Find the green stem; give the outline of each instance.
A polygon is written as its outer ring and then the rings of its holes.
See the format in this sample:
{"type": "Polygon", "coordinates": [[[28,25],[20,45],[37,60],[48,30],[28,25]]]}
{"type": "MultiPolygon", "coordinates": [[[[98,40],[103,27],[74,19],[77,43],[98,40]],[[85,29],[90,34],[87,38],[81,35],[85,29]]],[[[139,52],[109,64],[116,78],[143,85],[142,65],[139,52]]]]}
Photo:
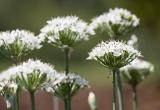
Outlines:
{"type": "Polygon", "coordinates": [[[117,110],[117,99],[116,90],[117,92],[116,85],[116,72],[117,71],[113,70],[113,83],[112,81],[113,85],[113,110],[117,110]]]}
{"type": "Polygon", "coordinates": [[[20,105],[19,102],[19,96],[20,90],[18,86],[16,93],[16,109],[19,110],[20,110],[19,105],[20,105]]]}
{"type": "Polygon", "coordinates": [[[69,48],[65,48],[64,52],[65,50],[65,68],[66,76],[69,72],[69,48]]]}
{"type": "MultiPolygon", "coordinates": [[[[19,95],[20,91],[20,87],[18,86],[16,93],[16,98],[15,96],[16,101],[16,105],[14,106],[16,106],[16,110],[20,110],[20,104],[19,97],[20,99],[19,95]]],[[[21,58],[19,57],[14,57],[12,58],[11,58],[13,62],[16,66],[21,62],[21,58]]]]}
{"type": "Polygon", "coordinates": [[[119,69],[116,70],[117,78],[117,84],[118,92],[117,90],[119,102],[119,110],[124,110],[124,105],[123,94],[122,85],[121,76],[119,70],[119,69]]]}
{"type": "Polygon", "coordinates": [[[68,97],[64,99],[65,109],[66,110],[71,110],[71,96],[69,94],[68,97]]]}
{"type": "Polygon", "coordinates": [[[32,110],[36,110],[35,103],[35,92],[30,92],[31,104],[32,110]]]}
{"type": "Polygon", "coordinates": [[[133,110],[138,110],[138,102],[137,93],[137,89],[135,85],[133,88],[132,86],[133,91],[132,93],[132,97],[133,99],[132,98],[133,104],[133,110]]]}

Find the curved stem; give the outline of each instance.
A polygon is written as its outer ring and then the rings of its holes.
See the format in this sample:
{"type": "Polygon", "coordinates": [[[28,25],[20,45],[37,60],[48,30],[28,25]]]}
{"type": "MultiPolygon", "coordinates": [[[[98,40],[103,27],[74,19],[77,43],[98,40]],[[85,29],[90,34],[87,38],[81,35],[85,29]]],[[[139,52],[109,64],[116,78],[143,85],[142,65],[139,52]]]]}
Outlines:
{"type": "Polygon", "coordinates": [[[116,85],[116,72],[117,71],[113,70],[113,83],[112,81],[113,85],[113,110],[117,110],[117,99],[116,90],[117,92],[116,85]]]}
{"type": "Polygon", "coordinates": [[[32,110],[36,110],[35,103],[35,92],[30,92],[31,104],[32,110]]]}
{"type": "Polygon", "coordinates": [[[119,102],[119,110],[124,110],[124,105],[123,94],[122,85],[121,76],[118,68],[116,72],[117,76],[117,84],[118,92],[117,90],[119,102]]]}
{"type": "Polygon", "coordinates": [[[131,88],[133,89],[132,96],[133,106],[133,110],[138,110],[138,103],[137,92],[137,88],[135,86],[131,88]]]}

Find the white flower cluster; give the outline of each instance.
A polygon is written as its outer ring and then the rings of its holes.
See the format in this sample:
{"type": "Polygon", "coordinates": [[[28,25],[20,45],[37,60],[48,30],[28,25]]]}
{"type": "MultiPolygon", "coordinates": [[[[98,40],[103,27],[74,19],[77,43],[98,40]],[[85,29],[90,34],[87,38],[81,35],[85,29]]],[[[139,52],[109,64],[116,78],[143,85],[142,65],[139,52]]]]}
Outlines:
{"type": "Polygon", "coordinates": [[[87,23],[80,19],[76,16],[68,16],[64,17],[58,17],[51,20],[47,21],[47,25],[43,28],[42,27],[40,36],[44,39],[45,36],[50,44],[51,43],[59,47],[66,46],[72,47],[73,46],[75,42],[84,40],[88,40],[89,39],[89,35],[93,35],[94,33],[94,31],[89,29],[87,23]]]}
{"type": "Polygon", "coordinates": [[[132,13],[125,9],[120,8],[116,8],[114,9],[110,9],[109,12],[107,12],[93,19],[91,24],[90,26],[92,27],[89,27],[94,29],[94,30],[99,28],[101,30],[107,32],[110,37],[114,37],[116,35],[122,35],[128,32],[129,31],[133,30],[135,28],[139,25],[139,19],[135,16],[137,15],[132,14],[132,13]]]}
{"type": "Polygon", "coordinates": [[[120,70],[124,77],[127,82],[133,85],[133,84],[136,85],[137,85],[144,79],[150,74],[148,73],[152,73],[154,71],[154,67],[153,64],[150,63],[139,58],[138,58],[134,60],[129,64],[130,65],[125,66],[122,68],[120,70]]]}
{"type": "Polygon", "coordinates": [[[31,51],[35,49],[38,49],[42,47],[41,43],[42,41],[42,40],[40,37],[36,37],[33,33],[25,30],[18,30],[17,28],[17,30],[2,32],[0,32],[0,52],[3,54],[7,54],[7,56],[12,57],[22,55],[24,55],[31,51]]]}
{"type": "Polygon", "coordinates": [[[114,68],[114,66],[118,67],[118,68],[122,67],[126,65],[139,56],[141,56],[141,53],[133,48],[133,47],[121,42],[117,41],[110,41],[108,42],[102,42],[99,44],[93,49],[92,50],[89,54],[89,57],[86,59],[92,59],[100,61],[103,65],[109,67],[114,68]],[[117,61],[118,63],[118,64],[116,63],[117,61]]]}
{"type": "Polygon", "coordinates": [[[16,79],[16,83],[17,83],[23,88],[29,90],[34,90],[34,91],[38,89],[46,82],[51,79],[49,76],[51,74],[56,74],[56,72],[51,65],[44,63],[40,62],[42,61],[37,60],[33,61],[35,60],[29,59],[28,61],[21,64],[17,66],[12,67],[9,69],[1,73],[6,77],[6,79],[10,77],[11,78],[16,79]]]}
{"type": "Polygon", "coordinates": [[[57,96],[60,98],[65,99],[69,93],[72,96],[74,96],[79,90],[88,86],[88,81],[87,81],[78,75],[76,74],[70,73],[67,75],[63,73],[59,73],[61,74],[57,74],[55,77],[55,80],[51,81],[48,87],[46,87],[46,91],[51,92],[52,92],[57,96]]]}

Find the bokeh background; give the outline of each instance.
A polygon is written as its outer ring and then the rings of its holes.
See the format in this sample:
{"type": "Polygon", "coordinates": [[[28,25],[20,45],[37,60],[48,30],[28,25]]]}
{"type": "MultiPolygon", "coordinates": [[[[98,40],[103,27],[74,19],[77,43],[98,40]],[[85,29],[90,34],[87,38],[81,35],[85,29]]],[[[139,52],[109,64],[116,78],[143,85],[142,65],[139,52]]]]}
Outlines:
{"type": "MultiPolygon", "coordinates": [[[[160,82],[160,76],[159,72],[160,60],[159,62],[160,53],[159,48],[160,50],[160,11],[160,4],[158,0],[95,0],[0,0],[0,31],[10,30],[19,28],[20,29],[26,29],[32,31],[37,35],[39,34],[41,28],[45,25],[47,20],[59,16],[76,15],[88,22],[90,22],[92,18],[101,14],[109,10],[109,8],[121,7],[129,10],[140,18],[140,26],[134,33],[138,36],[139,42],[139,47],[145,59],[151,62],[155,65],[155,72],[148,77],[139,87],[139,94],[141,95],[140,104],[141,109],[148,110],[159,110],[160,106],[160,101],[156,98],[160,99],[160,95],[158,95],[160,82]],[[157,96],[154,96],[157,92],[157,96]],[[153,91],[155,94],[153,95],[153,91]]],[[[75,107],[80,105],[84,110],[89,109],[86,103],[87,99],[88,91],[93,90],[96,94],[98,98],[98,103],[100,108],[105,108],[106,104],[111,110],[112,104],[111,96],[112,92],[111,85],[112,84],[110,75],[107,70],[98,64],[93,61],[87,61],[88,53],[97,43],[103,40],[107,40],[109,38],[105,35],[100,33],[92,37],[88,42],[82,42],[77,45],[72,53],[72,57],[70,61],[71,65],[70,66],[72,71],[80,74],[88,80],[89,80],[92,87],[92,89],[88,89],[80,93],[82,97],[77,97],[74,102],[74,108],[78,110],[80,109],[75,107]],[[79,104],[76,100],[84,100],[84,104],[79,104]],[[101,99],[107,100],[108,103],[102,100],[101,99]]],[[[40,59],[45,62],[48,62],[54,65],[56,69],[60,71],[64,71],[64,54],[58,49],[46,44],[42,49],[32,52],[29,57],[34,58],[40,59]]],[[[12,62],[4,57],[0,53],[0,72],[6,69],[13,64],[12,62]]],[[[124,89],[127,100],[130,100],[130,88],[126,85],[124,89]]],[[[22,110],[28,110],[26,103],[22,104],[22,110]]],[[[128,35],[123,37],[124,40],[129,39],[128,35]]],[[[42,106],[37,109],[42,110],[42,106]]],[[[4,110],[0,106],[0,110],[4,110]]],[[[45,98],[50,96],[44,96],[45,98]]],[[[22,97],[27,97],[26,95],[22,97]]],[[[127,109],[130,110],[130,108],[127,109]]],[[[41,102],[37,99],[41,103],[41,102]]]]}

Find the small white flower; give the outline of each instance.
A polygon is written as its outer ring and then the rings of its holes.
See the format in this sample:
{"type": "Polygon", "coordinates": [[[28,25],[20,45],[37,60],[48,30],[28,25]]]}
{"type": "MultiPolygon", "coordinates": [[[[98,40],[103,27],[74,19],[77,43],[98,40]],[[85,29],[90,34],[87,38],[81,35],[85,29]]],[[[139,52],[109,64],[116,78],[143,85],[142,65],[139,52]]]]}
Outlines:
{"type": "Polygon", "coordinates": [[[134,86],[138,85],[139,83],[151,73],[154,71],[154,67],[153,64],[150,63],[139,58],[138,58],[134,60],[129,64],[120,69],[120,70],[124,77],[126,81],[130,84],[134,86]]]}
{"type": "Polygon", "coordinates": [[[9,100],[6,100],[6,104],[8,109],[11,108],[11,104],[9,100]]]}
{"type": "Polygon", "coordinates": [[[52,87],[53,91],[51,90],[50,89],[48,90],[53,92],[54,90],[54,95],[58,96],[60,98],[65,99],[67,97],[68,93],[69,92],[69,93],[71,96],[71,97],[75,95],[79,90],[85,88],[87,85],[88,87],[88,81],[87,81],[78,75],[71,73],[70,73],[67,75],[63,73],[59,73],[61,74],[56,74],[55,78],[54,76],[55,79],[51,81],[48,85],[48,87],[46,86],[47,88],[50,87],[48,88],[52,87]],[[69,88],[69,91],[68,90],[69,88]]]}
{"type": "Polygon", "coordinates": [[[47,38],[48,42],[54,45],[62,48],[64,46],[72,47],[76,42],[80,41],[84,41],[89,39],[89,36],[94,34],[94,31],[89,28],[87,23],[80,19],[76,16],[68,16],[64,17],[59,17],[52,19],[48,21],[47,20],[47,25],[42,28],[41,30],[41,34],[39,36],[43,38],[47,38]]]}
{"type": "Polygon", "coordinates": [[[40,49],[42,47],[41,43],[43,39],[39,38],[41,37],[36,37],[33,33],[25,30],[17,30],[19,29],[15,30],[3,32],[0,32],[0,52],[8,57],[12,57],[10,58],[24,56],[30,52],[35,49],[40,49]]]}
{"type": "Polygon", "coordinates": [[[135,47],[133,48],[138,48],[138,39],[136,35],[134,34],[132,35],[131,36],[131,37],[129,41],[126,43],[129,45],[135,47]]]}
{"type": "Polygon", "coordinates": [[[89,57],[86,59],[93,59],[100,62],[100,63],[106,67],[108,67],[112,69],[118,68],[122,67],[126,65],[139,56],[141,56],[141,53],[133,48],[133,47],[121,42],[117,41],[111,41],[107,42],[102,42],[99,44],[94,48],[92,50],[89,54],[89,57]]]}
{"type": "Polygon", "coordinates": [[[92,18],[92,23],[90,24],[90,28],[95,29],[93,30],[97,29],[101,29],[100,30],[105,32],[111,37],[113,37],[123,35],[129,32],[135,28],[139,25],[139,20],[136,16],[136,15],[133,14],[129,11],[125,9],[120,8],[116,8],[114,9],[110,9],[109,12],[107,12],[99,16],[94,18],[93,20],[92,18]]]}

